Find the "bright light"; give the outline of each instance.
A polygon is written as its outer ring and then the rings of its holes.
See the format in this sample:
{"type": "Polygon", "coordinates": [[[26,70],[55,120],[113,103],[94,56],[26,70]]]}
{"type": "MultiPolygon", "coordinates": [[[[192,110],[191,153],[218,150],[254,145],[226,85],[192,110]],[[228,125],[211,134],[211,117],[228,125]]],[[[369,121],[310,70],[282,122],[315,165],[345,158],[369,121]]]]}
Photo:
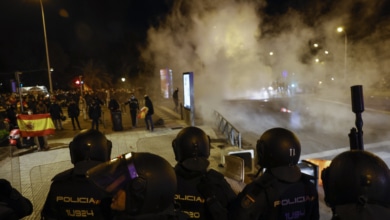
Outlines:
{"type": "Polygon", "coordinates": [[[343,27],[338,27],[337,30],[337,32],[343,32],[344,31],[343,27]]]}
{"type": "Polygon", "coordinates": [[[122,82],[125,82],[126,80],[123,76],[121,79],[122,82]]]}
{"type": "Polygon", "coordinates": [[[274,54],[271,50],[271,52],[269,52],[269,55],[272,56],[274,54]]]}
{"type": "Polygon", "coordinates": [[[291,113],[291,110],[287,109],[289,108],[282,107],[280,111],[286,113],[291,113]]]}
{"type": "Polygon", "coordinates": [[[75,84],[80,85],[80,81],[78,79],[77,81],[76,79],[75,84]]]}
{"type": "Polygon", "coordinates": [[[326,49],[324,52],[325,54],[329,54],[329,53],[326,49]]]}
{"type": "Polygon", "coordinates": [[[319,45],[316,43],[313,44],[314,47],[318,47],[319,45]]]}

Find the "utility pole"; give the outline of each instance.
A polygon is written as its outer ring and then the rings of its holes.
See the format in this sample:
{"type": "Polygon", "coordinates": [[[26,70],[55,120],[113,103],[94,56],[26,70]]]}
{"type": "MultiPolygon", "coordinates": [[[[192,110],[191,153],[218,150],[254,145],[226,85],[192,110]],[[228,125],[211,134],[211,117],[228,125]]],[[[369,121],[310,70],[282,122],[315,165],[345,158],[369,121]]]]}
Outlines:
{"type": "Polygon", "coordinates": [[[83,84],[84,84],[82,79],[82,75],[79,75],[80,87],[80,93],[82,97],[83,95],[83,84]]]}
{"type": "Polygon", "coordinates": [[[18,71],[16,72],[15,73],[15,77],[17,81],[18,85],[18,89],[20,102],[20,111],[22,114],[23,110],[23,101],[22,92],[22,88],[20,80],[20,74],[21,76],[22,72],[18,71]]]}
{"type": "Polygon", "coordinates": [[[42,17],[44,39],[45,45],[46,56],[47,70],[48,75],[49,83],[50,94],[53,94],[53,90],[51,74],[51,70],[49,57],[48,40],[47,41],[46,25],[45,18],[44,9],[43,5],[42,0],[40,0],[40,5],[42,17]]]}

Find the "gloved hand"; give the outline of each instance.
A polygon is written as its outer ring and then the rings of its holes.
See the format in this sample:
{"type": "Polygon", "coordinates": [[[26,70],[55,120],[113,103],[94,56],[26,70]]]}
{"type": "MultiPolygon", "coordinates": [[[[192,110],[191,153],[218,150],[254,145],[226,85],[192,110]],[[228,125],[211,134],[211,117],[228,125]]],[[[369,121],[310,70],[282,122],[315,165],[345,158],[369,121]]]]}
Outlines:
{"type": "Polygon", "coordinates": [[[0,179],[0,195],[7,196],[5,197],[10,197],[10,195],[12,191],[12,187],[9,181],[5,179],[0,179]]]}
{"type": "Polygon", "coordinates": [[[213,219],[223,220],[227,219],[227,215],[228,213],[226,208],[224,208],[218,200],[213,191],[213,185],[206,180],[208,179],[204,178],[197,186],[198,191],[200,192],[205,199],[207,206],[208,209],[213,217],[213,219]]]}
{"type": "Polygon", "coordinates": [[[199,191],[205,199],[215,197],[214,193],[212,189],[213,188],[211,184],[207,183],[207,181],[203,180],[197,185],[198,192],[199,191]]]}

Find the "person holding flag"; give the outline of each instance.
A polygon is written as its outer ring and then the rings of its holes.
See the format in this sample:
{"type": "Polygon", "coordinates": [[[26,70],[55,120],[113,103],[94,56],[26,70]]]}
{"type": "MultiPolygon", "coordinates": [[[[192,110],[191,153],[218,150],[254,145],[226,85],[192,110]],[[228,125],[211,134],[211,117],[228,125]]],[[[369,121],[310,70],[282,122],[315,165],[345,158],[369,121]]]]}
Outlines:
{"type": "MultiPolygon", "coordinates": [[[[55,127],[53,122],[49,113],[41,114],[34,114],[33,115],[31,111],[27,114],[18,114],[17,117],[17,121],[20,132],[20,136],[23,137],[34,137],[45,136],[50,135],[55,133],[55,127]]],[[[35,141],[37,145],[39,150],[48,149],[47,144],[45,147],[45,143],[42,148],[37,140],[35,141]]]]}

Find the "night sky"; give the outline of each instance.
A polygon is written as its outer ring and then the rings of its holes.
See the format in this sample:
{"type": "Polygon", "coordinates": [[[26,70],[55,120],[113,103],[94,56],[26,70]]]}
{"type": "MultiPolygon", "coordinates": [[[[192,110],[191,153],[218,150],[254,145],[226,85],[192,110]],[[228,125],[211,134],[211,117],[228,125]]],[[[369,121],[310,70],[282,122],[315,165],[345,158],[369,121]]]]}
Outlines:
{"type": "MultiPolygon", "coordinates": [[[[158,25],[158,21],[169,11],[169,2],[148,0],[127,1],[123,0],[43,0],[51,66],[55,68],[53,75],[53,81],[60,81],[64,75],[72,76],[80,74],[80,67],[90,60],[105,66],[106,70],[115,76],[116,66],[124,60],[131,63],[132,67],[130,71],[137,72],[138,51],[136,47],[145,43],[147,28],[152,25],[158,25]]],[[[1,34],[0,39],[0,71],[2,79],[12,77],[15,71],[24,71],[23,77],[28,83],[47,84],[45,48],[41,13],[39,0],[1,0],[0,5],[1,34]]],[[[58,82],[57,86],[61,86],[58,82]]]]}
{"type": "MultiPolygon", "coordinates": [[[[141,48],[147,47],[147,31],[152,27],[157,29],[164,24],[167,17],[171,14],[175,5],[182,16],[186,16],[192,5],[184,0],[42,0],[44,5],[47,34],[49,45],[50,62],[55,71],[52,76],[56,88],[66,87],[71,78],[82,73],[82,67],[91,60],[101,66],[115,79],[121,77],[123,65],[127,64],[128,75],[136,75],[143,71],[148,63],[140,59],[141,48]]],[[[36,84],[47,84],[45,49],[39,0],[0,0],[0,9],[1,32],[0,37],[0,71],[2,83],[7,85],[9,78],[13,78],[14,71],[22,71],[25,83],[36,84]]],[[[283,24],[278,22],[280,17],[289,13],[293,10],[301,14],[303,22],[308,26],[313,28],[331,18],[330,14],[349,15],[344,19],[344,24],[349,27],[348,34],[351,41],[357,41],[384,28],[382,24],[384,18],[389,19],[390,1],[378,0],[372,1],[349,1],[323,0],[312,1],[298,0],[281,0],[257,1],[235,0],[235,4],[250,2],[259,6],[257,13],[262,15],[262,27],[260,27],[264,37],[276,35],[285,30],[283,24]],[[372,13],[367,8],[367,2],[375,9],[372,13]],[[343,12],[336,12],[341,8],[347,11],[343,12]]],[[[211,8],[218,9],[218,4],[214,5],[209,4],[211,8]]],[[[218,0],[214,2],[220,3],[224,1],[218,0]]]]}

